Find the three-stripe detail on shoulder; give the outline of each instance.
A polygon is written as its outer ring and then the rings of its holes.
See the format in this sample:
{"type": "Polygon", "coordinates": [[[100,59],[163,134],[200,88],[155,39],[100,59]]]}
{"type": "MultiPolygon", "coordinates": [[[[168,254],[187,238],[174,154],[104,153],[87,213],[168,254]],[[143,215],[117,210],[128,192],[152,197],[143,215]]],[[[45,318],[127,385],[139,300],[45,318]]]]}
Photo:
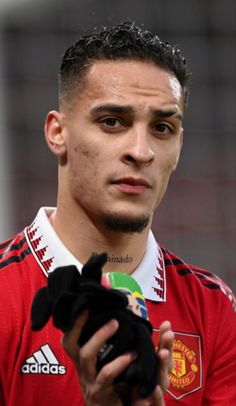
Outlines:
{"type": "Polygon", "coordinates": [[[22,235],[22,238],[18,241],[16,243],[14,238],[13,238],[4,243],[3,242],[0,246],[0,269],[1,269],[7,266],[12,263],[19,263],[24,260],[24,258],[28,256],[31,252],[31,251],[27,243],[25,236],[22,235]]]}
{"type": "Polygon", "coordinates": [[[216,275],[210,272],[187,264],[183,262],[180,258],[176,257],[165,249],[163,249],[164,259],[166,268],[171,267],[182,277],[193,274],[201,283],[205,288],[212,290],[220,290],[227,296],[231,303],[234,310],[236,311],[236,298],[233,293],[229,286],[216,275]]]}

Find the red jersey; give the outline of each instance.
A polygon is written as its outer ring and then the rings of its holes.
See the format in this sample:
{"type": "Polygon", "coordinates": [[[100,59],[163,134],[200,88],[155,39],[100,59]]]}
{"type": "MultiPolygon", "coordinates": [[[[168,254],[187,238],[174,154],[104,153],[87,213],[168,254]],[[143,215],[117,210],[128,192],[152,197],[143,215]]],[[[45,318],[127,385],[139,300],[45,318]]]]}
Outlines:
{"type": "MultiPolygon", "coordinates": [[[[236,324],[235,299],[229,288],[217,277],[208,272],[186,264],[173,254],[158,246],[160,253],[157,267],[156,284],[152,289],[159,299],[155,301],[147,298],[149,317],[154,329],[153,339],[156,346],[158,342],[158,328],[163,320],[170,320],[175,334],[173,358],[173,368],[169,375],[170,385],[165,395],[166,406],[189,405],[194,406],[207,405],[218,406],[236,404],[236,324]]],[[[32,332],[31,327],[30,313],[32,301],[38,289],[47,283],[47,275],[55,258],[50,256],[40,237],[35,231],[34,227],[30,226],[23,232],[0,245],[0,321],[1,325],[0,344],[0,406],[46,406],[50,405],[65,406],[80,406],[84,405],[75,368],[60,343],[62,333],[54,327],[51,321],[39,332],[32,332]]],[[[68,263],[72,259],[68,253],[68,263]]]]}

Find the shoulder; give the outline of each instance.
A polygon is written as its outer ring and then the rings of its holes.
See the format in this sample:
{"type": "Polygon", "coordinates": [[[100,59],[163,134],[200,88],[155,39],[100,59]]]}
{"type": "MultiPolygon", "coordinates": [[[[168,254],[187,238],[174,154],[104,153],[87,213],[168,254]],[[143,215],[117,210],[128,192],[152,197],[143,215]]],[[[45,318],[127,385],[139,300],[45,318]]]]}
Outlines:
{"type": "Polygon", "coordinates": [[[217,275],[207,270],[188,263],[182,259],[172,252],[163,247],[161,247],[163,254],[164,261],[167,274],[171,274],[171,277],[174,278],[174,283],[182,285],[183,290],[186,289],[190,291],[196,290],[200,296],[206,297],[204,298],[209,301],[212,299],[214,302],[219,301],[223,304],[224,303],[230,305],[236,313],[236,298],[229,286],[217,275]]]}
{"type": "MultiPolygon", "coordinates": [[[[45,276],[41,271],[28,244],[24,232],[20,232],[19,234],[0,244],[0,320],[2,330],[4,330],[6,339],[14,334],[19,336],[24,326],[25,321],[29,320],[31,304],[37,290],[46,283],[45,276]]],[[[0,337],[0,344],[4,341],[4,337],[0,337]]]]}
{"type": "Polygon", "coordinates": [[[1,243],[0,244],[0,270],[1,270],[10,266],[8,265],[20,263],[31,253],[31,251],[29,247],[25,236],[23,231],[5,241],[1,243]]]}
{"type": "Polygon", "coordinates": [[[24,231],[22,231],[4,242],[0,243],[0,291],[1,301],[9,301],[11,297],[15,301],[18,296],[22,299],[27,293],[27,291],[32,291],[37,278],[38,280],[41,274],[38,270],[38,266],[27,241],[24,231]],[[22,294],[23,291],[25,295],[22,294]]]}

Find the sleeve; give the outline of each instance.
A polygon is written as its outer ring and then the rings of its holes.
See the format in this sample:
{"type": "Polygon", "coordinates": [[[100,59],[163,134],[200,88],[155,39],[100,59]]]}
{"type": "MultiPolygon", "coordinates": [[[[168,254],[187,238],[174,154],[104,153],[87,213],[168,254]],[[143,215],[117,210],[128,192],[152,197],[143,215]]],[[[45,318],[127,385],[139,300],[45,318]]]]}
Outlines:
{"type": "Polygon", "coordinates": [[[206,379],[206,384],[204,392],[204,397],[203,404],[206,406],[229,406],[236,405],[236,313],[227,297],[225,297],[221,307],[221,310],[218,318],[215,317],[214,310],[212,315],[213,322],[217,323],[217,335],[212,337],[209,340],[209,346],[210,344],[212,349],[210,358],[208,361],[208,371],[206,379]]]}

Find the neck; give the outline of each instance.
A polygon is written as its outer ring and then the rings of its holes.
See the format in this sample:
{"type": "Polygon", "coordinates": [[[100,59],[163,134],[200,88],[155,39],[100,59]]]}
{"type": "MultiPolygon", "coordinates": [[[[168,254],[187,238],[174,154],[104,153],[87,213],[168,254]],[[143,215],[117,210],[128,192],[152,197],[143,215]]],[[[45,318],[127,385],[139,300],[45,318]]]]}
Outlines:
{"type": "Polygon", "coordinates": [[[108,255],[108,261],[104,267],[104,272],[119,271],[130,274],[135,270],[140,263],[144,255],[146,247],[149,230],[150,226],[140,233],[121,233],[108,230],[104,227],[97,225],[88,218],[84,212],[80,211],[77,206],[76,215],[73,211],[59,205],[57,209],[50,217],[50,221],[57,234],[67,248],[83,265],[93,253],[99,253],[106,252],[108,255]]]}

